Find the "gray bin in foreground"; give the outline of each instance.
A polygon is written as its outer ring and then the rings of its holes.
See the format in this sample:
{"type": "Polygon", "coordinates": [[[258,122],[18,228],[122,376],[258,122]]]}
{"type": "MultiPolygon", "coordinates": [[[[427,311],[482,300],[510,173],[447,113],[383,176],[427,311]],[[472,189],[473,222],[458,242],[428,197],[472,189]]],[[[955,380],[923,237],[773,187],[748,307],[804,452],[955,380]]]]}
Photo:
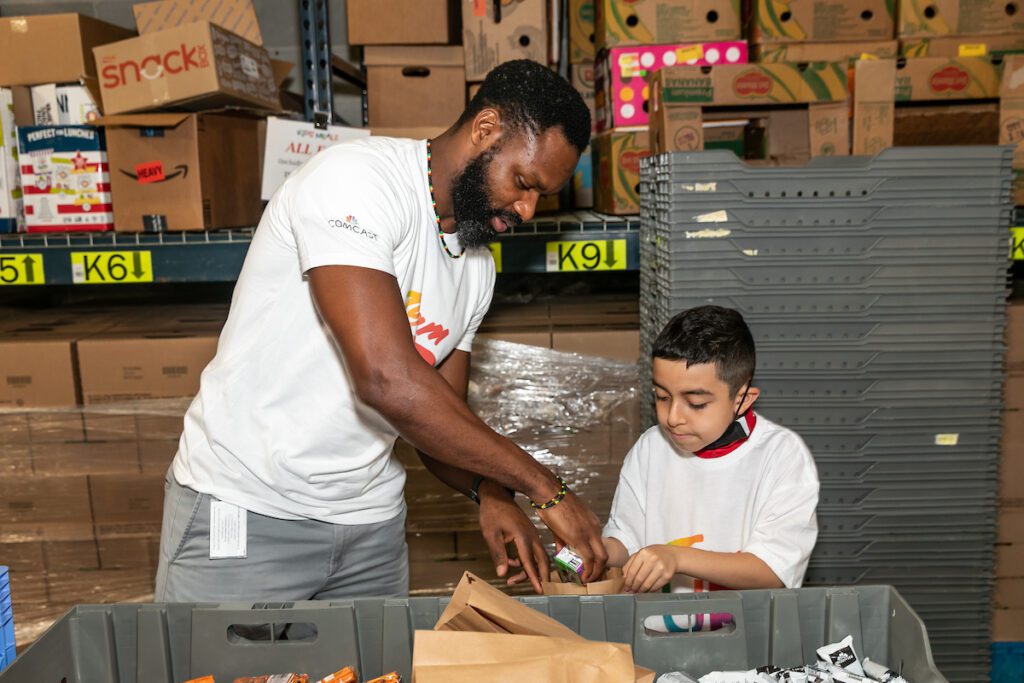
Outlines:
{"type": "MultiPolygon", "coordinates": [[[[448,598],[374,599],[368,598],[344,601],[248,605],[136,604],[74,607],[0,675],[0,683],[178,683],[211,673],[221,683],[239,676],[289,672],[308,672],[314,680],[347,665],[357,667],[363,680],[395,669],[410,681],[414,630],[432,629],[448,598]],[[316,638],[289,641],[268,639],[288,624],[313,625],[316,638]],[[255,641],[238,635],[244,630],[265,634],[267,640],[255,641]]],[[[857,652],[901,672],[910,683],[947,683],[934,664],[924,623],[895,590],[887,585],[789,590],[727,591],[699,595],[535,596],[520,598],[528,605],[556,619],[587,638],[632,644],[636,662],[660,672],[683,670],[698,676],[713,670],[746,669],[767,664],[791,666],[814,662],[816,648],[852,634],[857,652]],[[644,631],[644,618],[655,614],[729,613],[734,616],[735,628],[715,632],[654,635],[644,631]]]]}

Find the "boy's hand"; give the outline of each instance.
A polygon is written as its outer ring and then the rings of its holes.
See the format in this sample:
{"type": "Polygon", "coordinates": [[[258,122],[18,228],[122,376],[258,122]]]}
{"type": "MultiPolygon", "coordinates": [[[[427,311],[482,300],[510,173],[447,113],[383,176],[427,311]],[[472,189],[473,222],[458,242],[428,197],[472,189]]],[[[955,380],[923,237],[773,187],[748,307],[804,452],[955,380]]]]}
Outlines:
{"type": "Polygon", "coordinates": [[[667,584],[678,571],[674,549],[666,545],[650,545],[637,552],[627,561],[623,569],[624,579],[624,587],[627,592],[636,593],[657,591],[667,584]]]}

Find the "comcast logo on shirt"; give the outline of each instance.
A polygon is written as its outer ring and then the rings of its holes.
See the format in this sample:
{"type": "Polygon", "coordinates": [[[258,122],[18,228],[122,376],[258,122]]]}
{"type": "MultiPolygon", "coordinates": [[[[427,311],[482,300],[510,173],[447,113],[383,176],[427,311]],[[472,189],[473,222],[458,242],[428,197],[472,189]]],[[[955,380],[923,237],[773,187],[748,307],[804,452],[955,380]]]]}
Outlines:
{"type": "Polygon", "coordinates": [[[346,230],[356,235],[373,240],[379,239],[377,233],[363,228],[359,224],[357,218],[353,215],[348,215],[343,219],[328,219],[329,227],[346,230]]]}

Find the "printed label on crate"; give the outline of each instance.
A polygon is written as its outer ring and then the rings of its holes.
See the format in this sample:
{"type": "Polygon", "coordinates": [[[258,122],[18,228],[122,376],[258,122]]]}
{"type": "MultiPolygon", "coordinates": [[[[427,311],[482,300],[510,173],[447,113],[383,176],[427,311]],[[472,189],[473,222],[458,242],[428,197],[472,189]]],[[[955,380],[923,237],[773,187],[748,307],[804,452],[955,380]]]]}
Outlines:
{"type": "Polygon", "coordinates": [[[592,271],[625,270],[627,265],[626,246],[626,239],[616,239],[612,240],[548,242],[546,246],[547,259],[545,268],[549,272],[571,272],[592,271]]]}
{"type": "Polygon", "coordinates": [[[153,282],[152,256],[150,251],[127,251],[106,251],[72,252],[71,257],[72,281],[76,284],[112,284],[153,282]]]}
{"type": "Polygon", "coordinates": [[[1024,227],[1011,227],[1012,234],[1011,239],[1011,256],[1013,260],[1024,261],[1024,227]]]}
{"type": "Polygon", "coordinates": [[[494,261],[497,274],[502,272],[502,245],[497,242],[491,242],[488,246],[494,261]]]}
{"type": "Polygon", "coordinates": [[[42,253],[20,253],[0,255],[0,285],[22,285],[45,284],[44,261],[42,253]]]}

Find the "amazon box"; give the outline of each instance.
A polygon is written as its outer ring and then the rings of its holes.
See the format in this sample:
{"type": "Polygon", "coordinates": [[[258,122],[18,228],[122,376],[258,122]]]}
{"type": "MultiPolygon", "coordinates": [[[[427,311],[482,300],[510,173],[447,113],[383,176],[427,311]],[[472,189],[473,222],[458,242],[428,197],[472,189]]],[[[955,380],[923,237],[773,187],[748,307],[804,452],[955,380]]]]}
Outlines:
{"type": "Polygon", "coordinates": [[[258,118],[221,112],[200,114],[172,113],[110,116],[99,121],[106,129],[116,230],[126,232],[190,231],[256,225],[260,217],[260,152],[262,144],[258,118]]]}
{"type": "Polygon", "coordinates": [[[277,111],[280,105],[274,67],[265,49],[210,22],[198,22],[94,48],[94,53],[99,75],[104,115],[173,108],[194,111],[208,110],[229,106],[245,106],[277,111]]]}
{"type": "Polygon", "coordinates": [[[512,4],[462,0],[463,45],[465,54],[465,78],[468,82],[483,81],[489,71],[503,62],[519,59],[530,59],[547,65],[548,53],[548,13],[546,0],[521,0],[512,4]]]}

